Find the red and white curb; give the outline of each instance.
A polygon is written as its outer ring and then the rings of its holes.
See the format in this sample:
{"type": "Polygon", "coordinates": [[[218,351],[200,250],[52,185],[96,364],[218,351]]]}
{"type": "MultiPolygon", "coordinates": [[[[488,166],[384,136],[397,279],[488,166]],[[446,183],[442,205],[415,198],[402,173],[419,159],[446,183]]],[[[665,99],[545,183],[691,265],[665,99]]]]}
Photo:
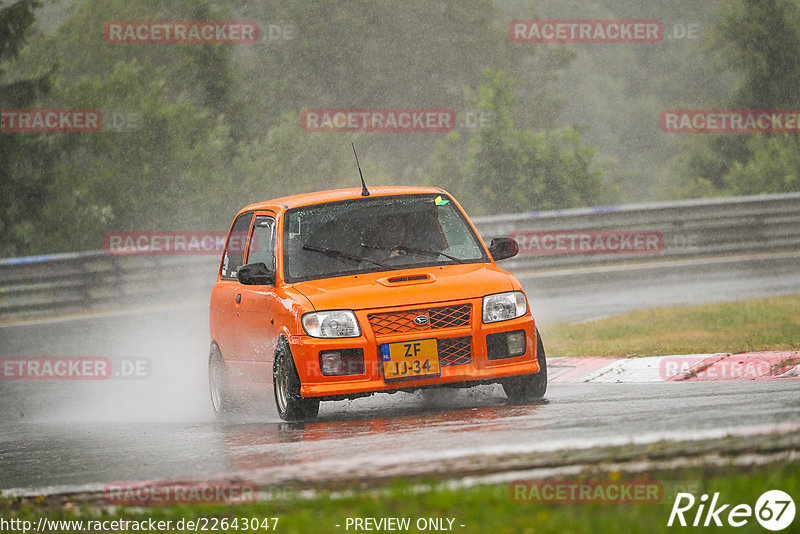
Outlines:
{"type": "Polygon", "coordinates": [[[765,351],[734,354],[727,353],[625,358],[601,357],[573,357],[547,358],[548,381],[554,383],[595,382],[600,383],[635,382],[694,381],[763,380],[800,380],[800,351],[765,351]]]}

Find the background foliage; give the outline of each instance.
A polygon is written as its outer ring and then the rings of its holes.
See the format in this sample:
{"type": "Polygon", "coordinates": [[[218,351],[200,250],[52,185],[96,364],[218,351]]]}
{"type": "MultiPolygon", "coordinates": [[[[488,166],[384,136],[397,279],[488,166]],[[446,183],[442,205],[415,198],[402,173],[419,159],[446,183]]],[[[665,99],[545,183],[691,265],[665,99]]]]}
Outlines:
{"type": "Polygon", "coordinates": [[[105,232],[131,230],[222,230],[241,206],[275,196],[359,184],[349,144],[355,140],[369,184],[427,184],[443,186],[457,196],[472,215],[540,210],[690,196],[744,194],[800,190],[798,135],[677,135],[660,132],[657,119],[662,109],[693,107],[800,108],[800,0],[741,0],[652,2],[625,0],[559,2],[510,0],[380,2],[353,0],[339,2],[219,0],[18,0],[0,3],[0,107],[83,107],[140,114],[142,127],[130,132],[62,133],[0,133],[0,256],[101,248],[105,232]],[[291,28],[284,38],[250,45],[125,45],[105,43],[101,30],[108,20],[251,19],[259,22],[263,34],[274,28],[291,28]],[[658,18],[669,33],[663,43],[634,45],[539,45],[509,41],[508,21],[533,18],[658,18]],[[361,108],[380,107],[448,108],[456,111],[459,125],[450,133],[308,133],[300,127],[300,110],[311,107],[361,108]],[[680,32],[691,25],[696,33],[690,38],[680,32]]]}

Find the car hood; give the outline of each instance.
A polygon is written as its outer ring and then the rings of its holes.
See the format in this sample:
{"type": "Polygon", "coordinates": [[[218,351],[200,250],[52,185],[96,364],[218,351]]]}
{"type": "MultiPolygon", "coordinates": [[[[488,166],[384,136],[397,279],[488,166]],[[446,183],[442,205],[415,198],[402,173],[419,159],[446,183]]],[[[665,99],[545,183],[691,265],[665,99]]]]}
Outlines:
{"type": "Polygon", "coordinates": [[[347,309],[360,310],[399,306],[408,306],[482,297],[489,294],[504,292],[520,288],[511,275],[491,263],[452,265],[378,272],[307,281],[294,284],[293,288],[306,296],[316,310],[347,309]]]}

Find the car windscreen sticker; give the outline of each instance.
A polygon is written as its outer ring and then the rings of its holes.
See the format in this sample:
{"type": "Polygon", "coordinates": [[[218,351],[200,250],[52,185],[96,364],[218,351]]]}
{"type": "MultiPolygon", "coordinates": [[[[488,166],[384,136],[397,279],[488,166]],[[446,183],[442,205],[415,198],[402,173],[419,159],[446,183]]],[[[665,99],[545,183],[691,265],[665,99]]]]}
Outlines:
{"type": "Polygon", "coordinates": [[[440,196],[438,196],[433,200],[435,201],[435,205],[440,206],[441,206],[445,205],[449,203],[449,199],[444,199],[440,196]]]}

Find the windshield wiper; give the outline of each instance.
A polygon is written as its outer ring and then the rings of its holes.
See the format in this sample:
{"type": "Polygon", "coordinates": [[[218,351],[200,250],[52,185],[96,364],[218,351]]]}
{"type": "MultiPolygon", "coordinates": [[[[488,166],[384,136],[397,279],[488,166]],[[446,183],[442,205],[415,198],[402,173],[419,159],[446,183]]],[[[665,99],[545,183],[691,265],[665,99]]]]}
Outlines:
{"type": "Polygon", "coordinates": [[[367,244],[362,243],[362,247],[367,248],[383,250],[397,250],[420,255],[441,256],[461,264],[465,263],[464,260],[440,251],[429,249],[413,247],[409,247],[404,245],[399,245],[392,247],[388,247],[379,245],[367,244]]]}
{"type": "Polygon", "coordinates": [[[365,261],[384,268],[388,268],[388,266],[365,257],[351,254],[337,249],[318,247],[310,245],[304,245],[302,249],[322,253],[332,257],[359,262],[365,261]]]}

